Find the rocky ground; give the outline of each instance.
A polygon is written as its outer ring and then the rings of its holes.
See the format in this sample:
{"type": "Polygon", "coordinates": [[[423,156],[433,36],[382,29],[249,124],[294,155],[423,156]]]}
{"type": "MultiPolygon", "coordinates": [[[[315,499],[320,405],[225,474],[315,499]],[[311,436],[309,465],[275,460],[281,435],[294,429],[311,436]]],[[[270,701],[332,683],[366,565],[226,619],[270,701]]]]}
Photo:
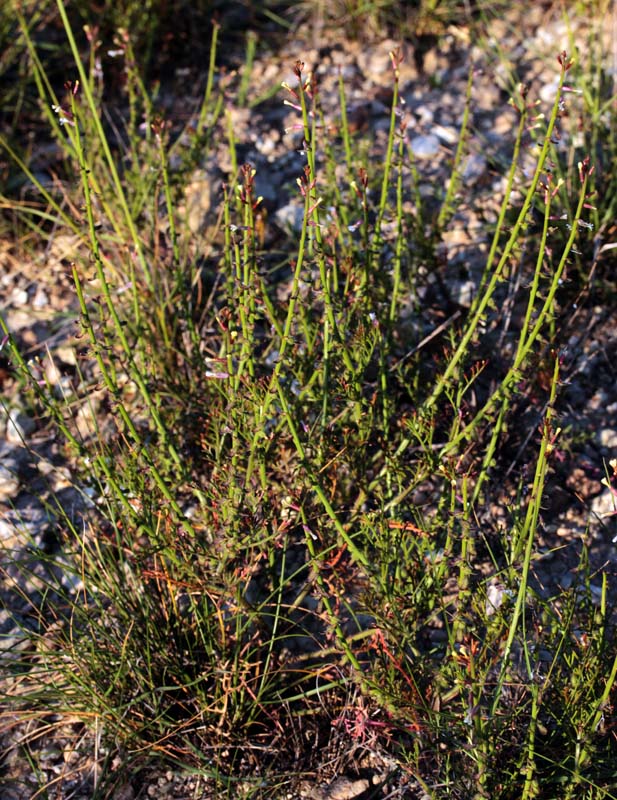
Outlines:
{"type": "MultiPolygon", "coordinates": [[[[254,61],[249,93],[257,98],[285,79],[292,83],[292,65],[298,58],[317,73],[327,121],[338,125],[338,71],[344,75],[352,126],[368,133],[374,159],[382,156],[389,121],[392,79],[389,51],[403,47],[400,87],[410,121],[408,132],[421,178],[420,193],[430,201],[434,185],[445,181],[458,136],[470,63],[474,63],[471,148],[463,167],[465,199],[444,237],[445,285],[453,303],[464,309],[472,297],[487,244],[478,237],[484,219],[495,213],[503,190],[503,165],[508,163],[517,118],[506,102],[513,87],[511,75],[497,57],[500,50],[544,105],[552,101],[558,74],[556,54],[571,49],[567,27],[560,14],[535,3],[522,20],[519,12],[494,22],[483,48],[471,45],[467,28],[450,26],[436,45],[420,55],[409,42],[383,41],[368,45],[323,33],[316,43],[314,31],[299,30],[280,52],[254,61]]],[[[591,543],[594,591],[601,592],[601,569],[614,576],[617,566],[613,538],[617,533],[612,494],[601,483],[606,463],[617,455],[617,310],[588,305],[583,296],[570,313],[559,424],[577,443],[555,470],[543,520],[546,556],[535,564],[536,587],[549,591],[556,585],[568,587],[582,536],[591,543]]],[[[22,647],[21,625],[28,625],[40,591],[37,564],[28,562],[29,546],[54,547],[55,503],[83,514],[88,498],[75,487],[70,464],[50,425],[32,416],[7,362],[1,361],[0,376],[3,401],[0,410],[0,539],[6,552],[29,564],[30,574],[9,566],[2,570],[0,628],[3,650],[22,647]]],[[[65,235],[52,237],[34,261],[16,242],[0,242],[0,312],[27,359],[40,359],[40,368],[57,393],[75,374],[74,337],[78,315],[68,268],[76,242],[65,235]]],[[[16,800],[35,796],[38,785],[49,783],[48,798],[84,800],[91,797],[98,770],[96,741],[79,723],[48,721],[48,728],[32,739],[34,722],[11,727],[4,715],[0,735],[5,750],[3,799],[16,800]],[[28,742],[39,769],[35,774],[24,755],[23,742],[28,742]]],[[[231,109],[240,163],[247,160],[257,169],[257,189],[268,211],[266,242],[276,243],[279,232],[298,227],[302,212],[294,185],[302,165],[298,152],[302,140],[293,129],[298,115],[283,103],[283,91],[253,108],[231,109]]],[[[388,763],[377,758],[368,778],[339,774],[329,781],[318,777],[284,797],[341,800],[375,797],[423,797],[418,787],[387,784],[388,763]]],[[[189,227],[196,232],[216,223],[213,211],[215,188],[230,166],[225,136],[220,146],[196,172],[185,196],[189,227]]],[[[116,800],[152,797],[210,798],[206,781],[151,768],[136,780],[128,778],[113,790],[116,800]]],[[[170,87],[166,94],[169,117],[185,115],[192,99],[170,87]]],[[[598,265],[613,256],[604,231],[596,255],[598,265]]],[[[587,21],[574,22],[573,34],[581,43],[587,21]]],[[[501,509],[487,509],[487,524],[497,524],[501,509]]],[[[53,152],[39,160],[43,177],[53,152]]],[[[90,424],[86,407],[80,413],[84,430],[90,424]]],[[[176,76],[179,86],[192,84],[185,76],[176,76]]],[[[529,431],[535,430],[536,418],[530,412],[529,431]]]]}

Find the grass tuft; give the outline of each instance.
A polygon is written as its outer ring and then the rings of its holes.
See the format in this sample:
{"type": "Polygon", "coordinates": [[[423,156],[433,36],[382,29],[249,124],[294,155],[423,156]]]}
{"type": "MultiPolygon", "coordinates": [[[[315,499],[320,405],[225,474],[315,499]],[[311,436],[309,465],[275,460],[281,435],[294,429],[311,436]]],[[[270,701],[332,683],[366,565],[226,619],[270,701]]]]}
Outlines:
{"type": "MultiPolygon", "coordinates": [[[[258,39],[246,38],[246,70],[236,85],[219,68],[222,29],[212,24],[207,79],[187,124],[166,121],[146,76],[165,17],[150,31],[143,16],[156,4],[104,7],[122,73],[119,120],[107,114],[98,32],[82,34],[62,0],[56,14],[72,58],[71,77],[57,95],[43,52],[37,11],[15,4],[20,46],[14,69],[27,57],[47,134],[54,142],[61,171],[47,186],[12,132],[2,132],[0,147],[29,193],[1,197],[15,231],[41,242],[62,233],[73,237],[75,375],[59,389],[49,378],[54,354],[29,361],[17,332],[0,316],[4,351],[32,412],[57,437],[72,471],[76,501],[69,509],[51,491],[44,496],[57,527],[50,545],[24,526],[14,541],[3,544],[2,576],[6,608],[21,636],[3,655],[3,732],[27,720],[33,724],[22,745],[46,789],[34,742],[66,722],[83,726],[97,746],[92,796],[112,796],[122,781],[156,761],[196,773],[211,797],[281,797],[316,773],[326,780],[362,768],[369,751],[380,763],[381,788],[403,798],[419,787],[431,798],[615,798],[613,711],[617,658],[609,576],[592,571],[588,536],[574,545],[577,561],[570,586],[543,585],[538,563],[554,554],[545,547],[543,512],[562,445],[560,398],[566,380],[561,327],[570,304],[611,289],[601,261],[615,217],[613,89],[597,48],[575,61],[563,51],[553,60],[558,84],[552,106],[540,109],[521,86],[510,97],[519,121],[494,218],[483,232],[489,245],[471,305],[444,308],[431,297],[449,276],[438,255],[446,234],[467,199],[462,167],[473,132],[474,69],[470,67],[464,110],[447,184],[425,203],[400,91],[401,51],[391,52],[391,108],[381,161],[365,159],[366,143],[349,127],[346,80],[338,76],[339,126],[321,102],[317,73],[299,59],[280,95],[296,116],[291,131],[300,154],[295,196],[302,222],[275,252],[254,166],[239,160],[232,110],[251,108],[250,72],[258,39]],[[231,169],[217,188],[208,231],[190,231],[187,193],[191,175],[225,145],[231,169]],[[571,109],[580,109],[580,136],[564,147],[571,109]],[[511,476],[506,454],[515,449],[519,465],[511,476]],[[524,171],[520,160],[532,151],[535,169],[524,171]]],[[[416,14],[436,34],[468,4],[420,3],[416,14]]],[[[347,18],[381,26],[382,7],[344,4],[347,18]]],[[[283,10],[265,3],[260,11],[271,22],[283,10]]]]}

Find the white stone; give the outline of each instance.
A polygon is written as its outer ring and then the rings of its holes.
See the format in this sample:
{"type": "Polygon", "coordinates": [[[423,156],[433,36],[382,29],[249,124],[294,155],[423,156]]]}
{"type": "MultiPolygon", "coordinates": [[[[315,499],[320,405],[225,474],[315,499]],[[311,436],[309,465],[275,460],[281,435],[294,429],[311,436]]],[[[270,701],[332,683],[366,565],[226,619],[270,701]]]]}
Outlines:
{"type": "Polygon", "coordinates": [[[501,584],[490,583],[487,589],[487,596],[485,610],[487,616],[491,616],[500,608],[504,601],[505,589],[501,584]]]}
{"type": "Polygon", "coordinates": [[[487,160],[482,154],[470,154],[463,163],[461,174],[461,177],[466,184],[473,184],[487,172],[487,160]]]}
{"type": "Polygon", "coordinates": [[[438,154],[440,147],[439,139],[433,133],[428,135],[421,135],[413,137],[411,141],[411,147],[416,158],[430,158],[435,156],[438,154]]]}
{"type": "Polygon", "coordinates": [[[414,114],[419,117],[420,122],[426,125],[432,124],[434,117],[434,110],[427,106],[422,104],[415,107],[414,114]]]}
{"type": "Polygon", "coordinates": [[[613,428],[606,427],[601,429],[599,433],[599,440],[602,447],[611,450],[617,451],[617,430],[613,428]]]}
{"type": "Polygon", "coordinates": [[[60,345],[56,350],[56,354],[59,360],[68,365],[76,366],[77,360],[75,349],[73,346],[64,345],[60,345]]]}
{"type": "Polygon", "coordinates": [[[559,82],[559,78],[555,78],[550,82],[545,83],[541,88],[539,92],[539,96],[542,102],[549,104],[554,102],[559,82]]]}
{"type": "Polygon", "coordinates": [[[2,464],[0,464],[0,501],[3,501],[14,498],[18,492],[19,488],[19,479],[13,470],[2,464]]]}
{"type": "Polygon", "coordinates": [[[96,434],[97,428],[96,424],[97,420],[97,413],[100,406],[100,400],[97,398],[89,398],[79,409],[75,417],[75,422],[79,435],[83,439],[87,439],[91,436],[96,434]]]}
{"type": "Polygon", "coordinates": [[[591,510],[594,515],[601,519],[609,518],[614,516],[617,509],[617,498],[609,488],[606,488],[602,493],[593,498],[591,505],[591,510]]]}
{"type": "Polygon", "coordinates": [[[442,126],[443,125],[435,125],[433,128],[433,133],[442,141],[448,145],[452,146],[458,143],[459,133],[455,128],[442,126]]]}
{"type": "Polygon", "coordinates": [[[291,228],[295,232],[300,232],[302,228],[304,213],[304,206],[296,203],[290,202],[278,209],[275,213],[275,222],[283,229],[291,228]]]}
{"type": "Polygon", "coordinates": [[[6,433],[7,441],[12,444],[21,444],[35,428],[35,421],[22,412],[16,409],[11,409],[8,415],[6,433]]]}
{"type": "Polygon", "coordinates": [[[15,288],[11,294],[10,301],[14,304],[18,306],[23,306],[28,304],[28,295],[27,291],[23,289],[15,288]]]}
{"type": "Polygon", "coordinates": [[[47,294],[43,288],[39,286],[36,291],[32,304],[35,309],[39,309],[46,308],[49,304],[49,298],[47,294]]]}

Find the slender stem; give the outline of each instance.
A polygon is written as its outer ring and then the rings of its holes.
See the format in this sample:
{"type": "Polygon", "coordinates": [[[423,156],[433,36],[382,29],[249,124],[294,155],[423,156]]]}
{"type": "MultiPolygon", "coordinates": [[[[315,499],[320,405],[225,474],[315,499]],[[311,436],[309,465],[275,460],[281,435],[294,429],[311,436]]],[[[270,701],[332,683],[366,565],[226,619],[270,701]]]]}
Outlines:
{"type": "Polygon", "coordinates": [[[514,560],[519,557],[521,546],[525,547],[517,597],[509,624],[508,635],[504,647],[500,671],[492,703],[491,716],[494,716],[501,701],[502,688],[510,665],[510,658],[514,641],[527,597],[527,592],[533,549],[546,477],[548,470],[548,458],[553,446],[555,433],[552,427],[552,422],[555,415],[554,405],[559,377],[559,359],[555,358],[549,400],[542,430],[542,437],[530,499],[528,504],[524,523],[513,554],[514,560]]]}

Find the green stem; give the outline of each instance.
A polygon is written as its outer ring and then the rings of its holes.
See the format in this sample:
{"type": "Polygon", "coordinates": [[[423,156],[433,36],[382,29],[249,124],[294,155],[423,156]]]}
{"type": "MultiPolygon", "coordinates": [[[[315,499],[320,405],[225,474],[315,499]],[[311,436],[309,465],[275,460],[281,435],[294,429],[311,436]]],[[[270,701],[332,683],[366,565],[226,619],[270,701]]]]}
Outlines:
{"type": "Polygon", "coordinates": [[[521,545],[525,546],[522,568],[516,600],[509,626],[508,634],[502,657],[501,667],[495,690],[491,711],[491,716],[495,715],[501,700],[502,690],[506,675],[509,668],[512,648],[527,596],[527,591],[533,548],[541,506],[546,476],[548,471],[548,458],[553,447],[555,435],[551,424],[555,415],[554,405],[559,377],[559,358],[555,360],[548,405],[543,425],[542,437],[531,494],[521,534],[516,543],[513,554],[513,561],[517,560],[520,553],[521,545]]]}
{"type": "Polygon", "coordinates": [[[300,439],[283,387],[278,382],[276,388],[286,422],[294,443],[299,458],[308,477],[312,489],[316,494],[333,524],[335,529],[347,546],[350,553],[357,563],[369,568],[370,562],[367,556],[358,548],[353,539],[342,524],[312,468],[304,447],[300,439]]]}
{"type": "MultiPolygon", "coordinates": [[[[109,144],[98,110],[98,105],[93,96],[89,81],[82,63],[80,53],[74,38],[63,0],[57,0],[58,9],[80,79],[81,84],[97,135],[98,140],[103,150],[108,170],[112,180],[115,196],[120,204],[133,246],[138,260],[149,289],[153,289],[151,272],[144,254],[140,236],[134,222],[109,144]]],[[[73,112],[76,120],[74,101],[73,96],[73,112]]]]}

